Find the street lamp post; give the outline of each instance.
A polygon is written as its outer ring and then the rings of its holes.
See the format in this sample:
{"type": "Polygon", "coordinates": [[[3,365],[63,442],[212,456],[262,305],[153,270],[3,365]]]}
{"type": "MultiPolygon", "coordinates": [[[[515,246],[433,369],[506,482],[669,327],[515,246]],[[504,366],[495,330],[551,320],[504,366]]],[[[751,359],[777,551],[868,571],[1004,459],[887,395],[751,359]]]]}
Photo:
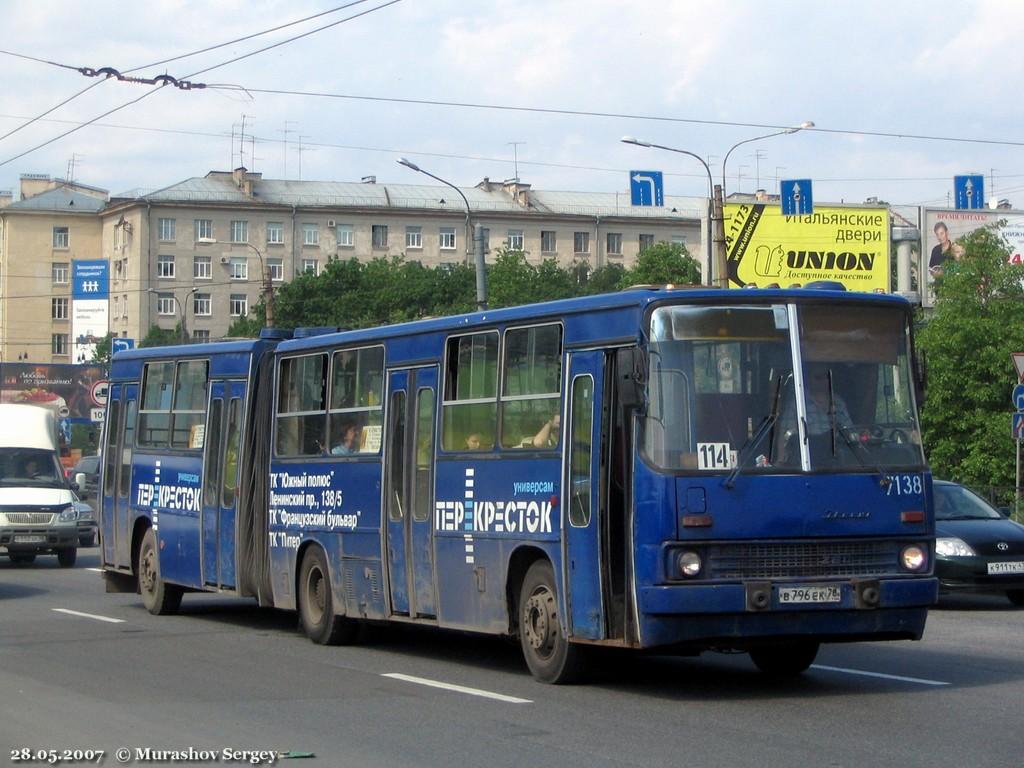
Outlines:
{"type": "MultiPolygon", "coordinates": [[[[170,294],[177,308],[180,320],[179,331],[179,343],[186,343],[187,337],[185,307],[172,290],[170,294]]],[[[148,288],[146,292],[160,296],[162,292],[158,289],[154,288],[148,288]]],[[[196,292],[199,288],[191,288],[186,295],[186,298],[196,292]]]]}
{"type": "MultiPolygon", "coordinates": [[[[232,244],[241,244],[246,246],[256,253],[259,262],[265,311],[265,328],[274,328],[274,300],[273,287],[269,264],[265,262],[262,252],[253,244],[245,242],[232,244]]],[[[221,242],[214,238],[198,238],[195,244],[205,246],[217,244],[221,242]]]]}
{"type": "MultiPolygon", "coordinates": [[[[478,224],[472,227],[473,235],[472,235],[476,277],[477,303],[478,310],[482,311],[487,309],[487,294],[486,275],[484,259],[482,225],[478,224]]],[[[463,200],[466,210],[466,238],[468,243],[471,224],[471,209],[468,200],[462,191],[454,184],[423,169],[406,158],[401,158],[396,161],[406,167],[436,180],[455,190],[463,200]]]]}

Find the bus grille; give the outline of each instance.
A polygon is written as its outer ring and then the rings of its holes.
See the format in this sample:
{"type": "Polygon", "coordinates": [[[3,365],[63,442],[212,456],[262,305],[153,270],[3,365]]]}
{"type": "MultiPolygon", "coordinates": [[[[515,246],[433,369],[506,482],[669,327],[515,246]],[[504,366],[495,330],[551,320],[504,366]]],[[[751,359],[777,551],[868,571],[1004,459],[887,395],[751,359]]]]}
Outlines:
{"type": "Polygon", "coordinates": [[[898,544],[890,541],[829,541],[825,542],[773,542],[713,545],[709,551],[708,577],[718,579],[761,579],[795,577],[804,578],[875,576],[897,572],[898,544]]]}
{"type": "Polygon", "coordinates": [[[6,512],[6,518],[10,524],[23,525],[48,525],[52,523],[53,514],[49,512],[6,512]]]}

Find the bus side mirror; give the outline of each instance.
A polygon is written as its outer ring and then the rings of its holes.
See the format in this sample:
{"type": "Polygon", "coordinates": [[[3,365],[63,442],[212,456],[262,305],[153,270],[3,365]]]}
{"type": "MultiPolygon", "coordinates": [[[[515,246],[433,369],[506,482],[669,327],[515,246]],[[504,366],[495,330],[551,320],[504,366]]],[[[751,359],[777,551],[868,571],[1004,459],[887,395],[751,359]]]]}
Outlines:
{"type": "Polygon", "coordinates": [[[616,353],[616,375],[620,402],[626,409],[642,409],[645,404],[645,385],[647,366],[647,358],[645,352],[638,347],[619,349],[616,353]]]}

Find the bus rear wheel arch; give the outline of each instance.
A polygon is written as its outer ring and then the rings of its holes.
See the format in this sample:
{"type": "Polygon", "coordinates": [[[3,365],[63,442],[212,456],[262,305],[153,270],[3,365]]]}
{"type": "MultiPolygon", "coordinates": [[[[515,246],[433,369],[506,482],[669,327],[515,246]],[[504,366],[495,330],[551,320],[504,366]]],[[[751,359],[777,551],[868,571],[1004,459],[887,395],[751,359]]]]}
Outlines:
{"type": "Polygon", "coordinates": [[[522,583],[518,604],[518,629],[521,647],[526,663],[532,674],[538,681],[553,684],[571,683],[579,679],[583,671],[583,648],[569,642],[562,624],[557,591],[553,568],[547,559],[534,561],[527,571],[522,583]]]}
{"type": "Polygon", "coordinates": [[[314,545],[304,551],[299,572],[297,595],[300,620],[304,634],[315,643],[325,645],[351,644],[357,640],[360,623],[345,616],[340,616],[335,612],[331,584],[330,572],[326,555],[321,547],[314,545]]]}
{"type": "Polygon", "coordinates": [[[156,615],[167,615],[176,613],[179,608],[184,590],[179,586],[166,583],[160,575],[156,533],[151,526],[144,533],[139,543],[137,561],[138,587],[145,606],[150,613],[156,615]]]}

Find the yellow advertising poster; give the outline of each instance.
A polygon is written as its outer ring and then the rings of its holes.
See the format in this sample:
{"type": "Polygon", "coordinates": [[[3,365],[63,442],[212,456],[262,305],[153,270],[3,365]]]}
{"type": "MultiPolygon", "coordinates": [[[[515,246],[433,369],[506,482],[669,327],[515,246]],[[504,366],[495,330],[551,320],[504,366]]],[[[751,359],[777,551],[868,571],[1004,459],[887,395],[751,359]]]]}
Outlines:
{"type": "Polygon", "coordinates": [[[889,255],[889,213],[887,208],[816,207],[812,215],[783,216],[779,203],[752,202],[726,205],[724,213],[729,287],[741,287],[752,284],[761,287],[774,284],[784,287],[824,280],[841,282],[849,291],[889,291],[890,260],[889,255]]]}

